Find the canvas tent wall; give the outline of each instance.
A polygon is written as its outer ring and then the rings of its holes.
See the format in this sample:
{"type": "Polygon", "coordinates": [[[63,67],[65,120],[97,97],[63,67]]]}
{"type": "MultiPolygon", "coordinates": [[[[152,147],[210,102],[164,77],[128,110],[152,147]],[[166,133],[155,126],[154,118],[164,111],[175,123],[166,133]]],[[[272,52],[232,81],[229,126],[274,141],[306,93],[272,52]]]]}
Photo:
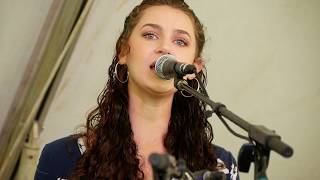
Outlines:
{"type": "MultiPolygon", "coordinates": [[[[206,26],[207,44],[204,54],[208,71],[208,88],[210,96],[215,100],[223,102],[233,111],[255,124],[263,124],[281,134],[284,140],[294,147],[295,153],[291,159],[284,159],[277,154],[272,153],[268,172],[270,179],[302,179],[306,176],[315,179],[320,175],[316,168],[320,158],[317,154],[319,147],[317,140],[320,136],[318,129],[318,122],[320,102],[320,86],[318,82],[320,62],[320,33],[319,13],[320,2],[316,0],[304,1],[285,0],[281,1],[224,1],[208,0],[192,1],[188,1],[206,26]]],[[[51,87],[56,90],[48,99],[50,103],[44,108],[44,115],[39,118],[44,122],[40,140],[41,146],[55,139],[74,133],[77,126],[84,123],[87,112],[95,106],[96,97],[103,87],[107,78],[107,68],[111,61],[114,50],[115,40],[121,31],[124,18],[132,8],[140,0],[120,0],[114,1],[108,0],[95,0],[89,13],[74,49],[70,55],[57,84],[51,87]]],[[[5,131],[3,125],[15,99],[23,98],[16,95],[36,43],[52,3],[62,1],[34,1],[20,8],[21,2],[7,0],[1,2],[1,23],[6,28],[0,28],[1,61],[0,72],[1,88],[0,92],[1,133],[5,131]],[[10,17],[11,13],[18,14],[10,17]]],[[[217,118],[211,118],[215,134],[215,142],[231,150],[236,157],[242,141],[232,136],[219,122],[217,118]]],[[[241,179],[252,179],[252,174],[241,174],[241,179]]]]}

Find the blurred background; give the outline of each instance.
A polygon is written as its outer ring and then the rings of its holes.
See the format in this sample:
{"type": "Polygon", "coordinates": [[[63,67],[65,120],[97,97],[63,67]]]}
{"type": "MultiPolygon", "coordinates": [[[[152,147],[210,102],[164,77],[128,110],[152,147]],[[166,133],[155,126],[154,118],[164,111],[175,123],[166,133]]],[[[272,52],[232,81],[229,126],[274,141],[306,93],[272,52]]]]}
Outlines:
{"type": "MultiPolygon", "coordinates": [[[[43,146],[52,141],[78,132],[80,126],[84,124],[87,114],[96,104],[96,99],[107,80],[107,69],[112,59],[116,39],[120,34],[125,17],[140,0],[78,0],[74,1],[52,0],[31,0],[27,1],[11,0],[0,0],[0,7],[0,168],[0,177],[7,179],[33,179],[34,169],[43,146]]],[[[239,1],[199,0],[195,1],[187,0],[206,28],[207,43],[203,54],[208,72],[208,91],[212,100],[224,103],[230,110],[253,124],[261,124],[273,130],[282,137],[282,140],[294,148],[294,156],[287,159],[272,151],[267,173],[270,179],[290,179],[294,180],[309,179],[317,179],[320,174],[318,167],[320,160],[318,152],[320,134],[319,130],[320,104],[320,23],[320,1],[316,0],[301,1],[297,0],[247,0],[239,1]]],[[[230,134],[217,117],[210,118],[215,136],[214,143],[227,148],[236,158],[241,145],[246,142],[230,134]]],[[[249,173],[240,173],[241,179],[253,179],[253,166],[249,173]]],[[[241,133],[246,134],[241,129],[231,126],[241,133]]]]}

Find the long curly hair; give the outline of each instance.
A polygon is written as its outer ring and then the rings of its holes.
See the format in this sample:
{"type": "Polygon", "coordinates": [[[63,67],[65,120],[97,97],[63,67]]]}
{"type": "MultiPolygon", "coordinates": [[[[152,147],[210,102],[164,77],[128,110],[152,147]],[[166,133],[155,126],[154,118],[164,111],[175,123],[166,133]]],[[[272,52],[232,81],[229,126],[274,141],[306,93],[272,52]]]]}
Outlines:
{"type": "MultiPolygon", "coordinates": [[[[143,179],[144,175],[141,166],[137,152],[137,146],[133,138],[133,133],[129,119],[128,108],[128,84],[119,82],[114,74],[115,70],[120,54],[130,50],[127,43],[133,29],[138,22],[144,10],[152,6],[166,5],[181,10],[190,17],[193,22],[195,31],[197,44],[196,57],[200,57],[205,41],[203,26],[194,13],[183,0],[143,0],[140,4],[136,6],[126,18],[124,25],[123,31],[117,41],[116,46],[116,51],[108,72],[109,78],[104,89],[99,95],[97,100],[98,106],[88,114],[86,125],[86,132],[75,137],[84,136],[85,142],[86,150],[77,163],[71,179],[143,179]]],[[[181,158],[185,160],[188,167],[191,171],[195,171],[203,169],[215,170],[217,162],[215,152],[212,144],[213,136],[212,128],[205,115],[205,104],[193,97],[187,98],[176,92],[174,96],[172,105],[171,116],[168,127],[168,131],[164,138],[164,146],[168,152],[177,158],[181,158]]],[[[127,66],[119,64],[117,68],[118,78],[126,80],[127,66]]],[[[202,71],[197,74],[199,80],[206,82],[206,75],[202,71]]]]}

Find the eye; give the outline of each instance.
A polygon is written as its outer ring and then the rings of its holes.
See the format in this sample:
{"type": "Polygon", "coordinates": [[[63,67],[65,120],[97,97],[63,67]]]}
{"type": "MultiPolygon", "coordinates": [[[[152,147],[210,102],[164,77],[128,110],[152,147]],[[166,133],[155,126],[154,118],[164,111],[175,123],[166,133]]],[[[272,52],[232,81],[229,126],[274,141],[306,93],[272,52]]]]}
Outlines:
{"type": "Polygon", "coordinates": [[[143,38],[144,37],[147,39],[154,40],[158,39],[158,37],[156,33],[152,32],[147,32],[143,34],[143,38]]]}
{"type": "Polygon", "coordinates": [[[187,46],[188,44],[188,42],[186,40],[182,39],[178,39],[174,41],[176,42],[175,43],[179,46],[187,46]]]}

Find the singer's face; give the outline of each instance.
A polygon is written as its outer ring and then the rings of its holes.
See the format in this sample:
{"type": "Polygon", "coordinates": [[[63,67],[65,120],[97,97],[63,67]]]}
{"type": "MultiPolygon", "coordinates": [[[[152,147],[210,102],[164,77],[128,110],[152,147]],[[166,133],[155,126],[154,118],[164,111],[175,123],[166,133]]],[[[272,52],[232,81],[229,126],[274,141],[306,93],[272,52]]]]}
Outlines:
{"type": "Polygon", "coordinates": [[[196,43],[193,23],[190,17],[180,10],[167,6],[154,6],[144,10],[138,23],[133,30],[128,43],[130,48],[128,53],[122,57],[120,57],[120,64],[124,63],[128,65],[129,77],[129,90],[142,90],[157,95],[169,94],[173,95],[176,90],[173,84],[173,80],[164,80],[159,78],[155,73],[154,66],[155,62],[161,55],[170,53],[176,57],[177,61],[190,64],[194,63],[196,51],[196,43]]]}

